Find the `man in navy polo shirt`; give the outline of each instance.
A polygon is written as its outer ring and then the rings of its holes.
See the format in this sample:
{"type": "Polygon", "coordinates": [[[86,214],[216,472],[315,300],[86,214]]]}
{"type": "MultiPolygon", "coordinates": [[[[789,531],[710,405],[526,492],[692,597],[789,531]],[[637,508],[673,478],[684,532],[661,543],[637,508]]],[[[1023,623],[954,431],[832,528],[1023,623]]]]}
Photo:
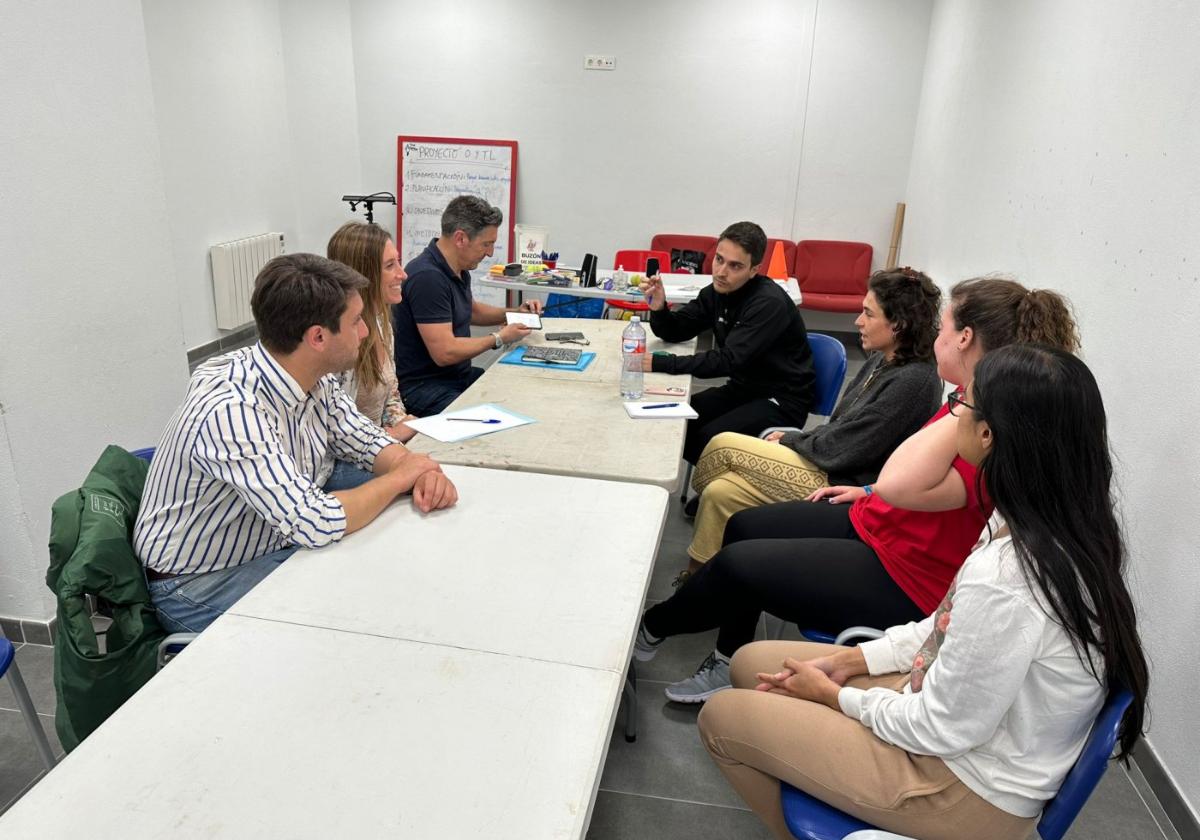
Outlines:
{"type": "Polygon", "coordinates": [[[402,302],[394,307],[394,352],[399,388],[407,411],[421,417],[440,413],[484,372],[471,365],[471,359],[483,353],[520,340],[531,330],[520,324],[505,325],[505,311],[542,312],[541,301],[529,300],[518,310],[507,310],[473,300],[470,271],[492,254],[503,217],[501,210],[474,196],[464,195],[451,200],[441,218],[441,237],[433,240],[422,253],[407,264],[402,302]],[[502,326],[487,336],[471,337],[472,324],[502,326]]]}

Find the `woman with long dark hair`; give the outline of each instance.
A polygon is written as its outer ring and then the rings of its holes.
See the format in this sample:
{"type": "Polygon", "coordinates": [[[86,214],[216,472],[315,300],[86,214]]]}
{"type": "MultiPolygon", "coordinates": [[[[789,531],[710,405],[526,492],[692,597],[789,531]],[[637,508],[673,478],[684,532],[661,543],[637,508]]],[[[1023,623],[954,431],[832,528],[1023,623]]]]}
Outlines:
{"type": "Polygon", "coordinates": [[[694,472],[693,487],[699,494],[694,536],[687,550],[690,559],[689,574],[714,556],[720,548],[726,523],[732,515],[747,508],[781,501],[802,500],[816,490],[832,484],[871,484],[896,446],[920,428],[936,412],[943,393],[932,349],[938,333],[941,293],[928,275],[910,268],[880,270],[870,277],[861,312],[855,322],[867,359],[842,396],[828,422],[809,431],[776,432],[765,440],[729,431],[716,436],[705,446],[694,472]]]}
{"type": "MultiPolygon", "coordinates": [[[[1112,471],[1104,409],[1095,380],[1085,365],[1069,353],[1040,345],[1015,345],[991,352],[977,365],[971,386],[953,396],[957,453],[975,466],[1005,524],[967,559],[934,614],[919,622],[888,628],[883,638],[850,648],[795,642],[757,642],[740,649],[733,663],[734,689],[711,698],[699,720],[704,743],[726,777],[779,838],[790,838],[780,810],[779,778],[880,828],[927,840],[1014,840],[1028,836],[1045,801],[1053,797],[1078,755],[1108,691],[1124,686],[1135,696],[1120,728],[1119,754],[1127,756],[1143,728],[1149,674],[1123,573],[1126,557],[1112,497],[1112,471]]],[[[932,504],[923,490],[890,491],[882,482],[878,491],[896,505],[932,504]]]]}

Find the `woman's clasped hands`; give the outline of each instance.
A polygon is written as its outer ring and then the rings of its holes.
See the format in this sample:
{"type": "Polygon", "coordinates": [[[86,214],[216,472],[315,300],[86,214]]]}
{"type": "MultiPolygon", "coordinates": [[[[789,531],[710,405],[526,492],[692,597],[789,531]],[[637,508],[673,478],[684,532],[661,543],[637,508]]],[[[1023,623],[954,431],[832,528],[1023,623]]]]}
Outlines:
{"type": "Polygon", "coordinates": [[[856,647],[811,660],[788,658],[784,660],[782,669],[776,673],[759,673],[756,690],[788,696],[798,699],[821,703],[839,711],[838,693],[847,680],[854,676],[867,673],[866,661],[859,649],[856,647]]]}

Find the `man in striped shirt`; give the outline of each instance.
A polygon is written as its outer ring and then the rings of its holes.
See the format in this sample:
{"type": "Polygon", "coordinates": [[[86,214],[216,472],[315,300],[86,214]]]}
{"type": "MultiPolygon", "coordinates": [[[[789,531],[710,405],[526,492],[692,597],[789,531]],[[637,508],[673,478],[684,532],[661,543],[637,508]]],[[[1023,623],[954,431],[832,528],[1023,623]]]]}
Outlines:
{"type": "Polygon", "coordinates": [[[353,366],[366,331],[360,290],[368,284],[364,277],[344,265],[308,253],[276,257],[258,274],[251,302],[260,340],[257,344],[208,361],[193,373],[185,401],[172,417],[152,460],[134,532],[134,547],[146,570],[149,589],[161,623],[170,632],[202,630],[300,547],[317,547],[336,541],[371,522],[397,495],[412,492],[414,505],[424,513],[456,503],[457,490],[432,459],[406,450],[360,413],[332,376],[353,366]]]}

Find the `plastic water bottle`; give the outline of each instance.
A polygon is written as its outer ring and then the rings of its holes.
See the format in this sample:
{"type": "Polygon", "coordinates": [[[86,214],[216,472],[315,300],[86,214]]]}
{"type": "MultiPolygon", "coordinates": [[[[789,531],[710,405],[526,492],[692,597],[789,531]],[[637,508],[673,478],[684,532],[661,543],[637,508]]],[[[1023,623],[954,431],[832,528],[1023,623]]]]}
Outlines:
{"type": "Polygon", "coordinates": [[[644,387],[643,359],[646,351],[646,333],[638,316],[633,316],[622,335],[622,367],[620,383],[620,395],[627,400],[635,400],[643,397],[644,387]]]}

